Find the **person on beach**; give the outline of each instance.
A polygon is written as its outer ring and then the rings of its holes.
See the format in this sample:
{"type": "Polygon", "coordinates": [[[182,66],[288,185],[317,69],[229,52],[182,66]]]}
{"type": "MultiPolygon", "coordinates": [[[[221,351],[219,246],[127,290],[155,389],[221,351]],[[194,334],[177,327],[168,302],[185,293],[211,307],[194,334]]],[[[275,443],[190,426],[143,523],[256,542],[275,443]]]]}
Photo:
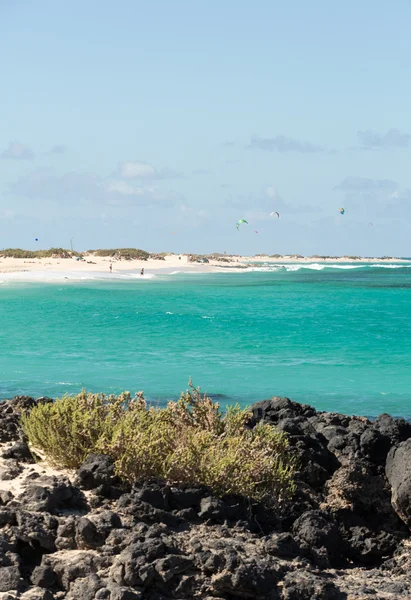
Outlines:
{"type": "Polygon", "coordinates": [[[110,273],[112,273],[112,263],[110,263],[109,268],[110,273]]]}
{"type": "Polygon", "coordinates": [[[144,276],[144,268],[142,268],[140,274],[142,276],[144,276]]]}

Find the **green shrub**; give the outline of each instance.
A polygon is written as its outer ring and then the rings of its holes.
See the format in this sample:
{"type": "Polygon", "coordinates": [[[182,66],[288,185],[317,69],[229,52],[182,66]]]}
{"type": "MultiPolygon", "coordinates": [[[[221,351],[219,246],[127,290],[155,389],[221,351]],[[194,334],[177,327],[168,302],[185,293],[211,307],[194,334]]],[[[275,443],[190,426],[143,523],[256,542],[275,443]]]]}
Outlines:
{"type": "Polygon", "coordinates": [[[36,252],[27,250],[24,250],[19,248],[15,249],[11,248],[9,248],[1,251],[0,250],[0,255],[5,258],[36,258],[36,252]]]}
{"type": "Polygon", "coordinates": [[[133,399],[127,392],[117,397],[83,392],[75,397],[66,396],[54,403],[39,405],[21,417],[23,429],[31,445],[44,452],[49,461],[61,467],[78,468],[90,452],[102,452],[110,455],[114,461],[117,474],[125,481],[132,482],[148,478],[160,478],[172,483],[182,483],[206,485],[219,495],[237,494],[269,504],[288,497],[293,491],[293,478],[294,460],[289,450],[286,436],[267,424],[259,424],[253,428],[248,427],[250,412],[235,406],[222,413],[219,405],[190,385],[190,390],[164,408],[148,406],[141,393],[133,399]]]}
{"type": "Polygon", "coordinates": [[[0,256],[7,258],[31,259],[38,258],[50,258],[54,257],[61,258],[70,258],[74,256],[80,256],[79,253],[61,248],[51,248],[47,250],[39,250],[33,251],[21,249],[17,248],[17,249],[8,248],[10,249],[0,250],[0,256]]]}
{"type": "Polygon", "coordinates": [[[116,258],[120,260],[146,260],[150,257],[149,253],[143,250],[134,248],[120,248],[118,249],[106,249],[90,250],[89,252],[99,257],[107,257],[116,258]]]}

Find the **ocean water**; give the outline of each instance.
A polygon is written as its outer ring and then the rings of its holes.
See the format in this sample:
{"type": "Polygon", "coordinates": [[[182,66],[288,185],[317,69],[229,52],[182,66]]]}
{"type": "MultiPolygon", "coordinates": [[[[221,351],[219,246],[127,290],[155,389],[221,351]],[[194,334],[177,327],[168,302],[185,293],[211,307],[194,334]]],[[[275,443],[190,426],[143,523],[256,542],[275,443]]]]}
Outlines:
{"type": "Polygon", "coordinates": [[[259,264],[251,271],[237,273],[160,275],[146,280],[135,278],[112,281],[94,279],[79,281],[62,280],[45,283],[17,282],[4,277],[0,285],[0,399],[20,394],[57,396],[85,389],[109,393],[144,390],[148,399],[161,403],[176,397],[186,388],[189,379],[225,404],[237,402],[244,405],[276,395],[285,395],[296,401],[310,403],[318,409],[374,416],[383,412],[411,417],[411,267],[398,265],[363,265],[355,264],[270,267],[259,264]]]}

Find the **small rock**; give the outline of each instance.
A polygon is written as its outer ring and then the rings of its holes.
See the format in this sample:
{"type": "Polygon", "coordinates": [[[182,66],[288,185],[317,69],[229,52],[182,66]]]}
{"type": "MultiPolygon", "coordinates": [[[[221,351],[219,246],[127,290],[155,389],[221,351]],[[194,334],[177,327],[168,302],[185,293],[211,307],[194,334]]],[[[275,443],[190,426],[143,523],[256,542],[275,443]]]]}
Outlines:
{"type": "Polygon", "coordinates": [[[16,566],[10,566],[8,567],[0,567],[0,592],[6,592],[20,590],[24,582],[20,574],[19,568],[16,566]]]}
{"type": "Polygon", "coordinates": [[[14,497],[13,495],[10,491],[6,490],[0,490],[0,505],[7,505],[14,497]]]}
{"type": "Polygon", "coordinates": [[[23,468],[16,460],[12,459],[4,463],[0,467],[0,480],[5,481],[13,480],[17,477],[23,472],[23,468]]]}
{"type": "Polygon", "coordinates": [[[31,576],[31,580],[32,584],[41,588],[52,588],[55,584],[57,580],[56,575],[50,566],[38,566],[34,568],[31,576]]]}
{"type": "Polygon", "coordinates": [[[33,463],[35,462],[28,446],[25,441],[18,441],[2,454],[3,458],[8,459],[16,459],[28,463],[33,463]]]}
{"type": "Polygon", "coordinates": [[[84,578],[78,578],[71,584],[69,592],[66,597],[67,600],[94,600],[98,591],[99,590],[104,587],[99,577],[95,575],[91,575],[84,578]]]}
{"type": "Polygon", "coordinates": [[[54,600],[55,597],[49,590],[36,587],[30,589],[20,596],[21,600],[54,600]]]}
{"type": "Polygon", "coordinates": [[[283,600],[344,600],[347,596],[339,590],[333,582],[303,571],[296,571],[287,574],[284,580],[283,596],[283,600]]]}
{"type": "Polygon", "coordinates": [[[338,564],[341,559],[342,541],[336,526],[327,515],[317,510],[306,512],[297,519],[293,526],[293,532],[300,544],[301,549],[311,558],[315,560],[319,566],[326,567],[326,566],[338,564]]]}
{"type": "Polygon", "coordinates": [[[159,559],[155,561],[155,568],[158,573],[164,582],[168,582],[173,576],[184,572],[191,568],[194,564],[192,559],[183,556],[177,555],[169,555],[164,558],[159,559]]]}
{"type": "Polygon", "coordinates": [[[391,449],[388,455],[386,463],[386,472],[387,478],[391,486],[392,494],[391,499],[394,509],[407,526],[411,529],[411,439],[408,440],[391,449]]]}
{"type": "Polygon", "coordinates": [[[76,474],[75,484],[86,490],[91,490],[101,486],[109,486],[115,484],[118,480],[116,476],[115,477],[114,462],[110,456],[101,454],[90,454],[79,469],[76,474]]]}

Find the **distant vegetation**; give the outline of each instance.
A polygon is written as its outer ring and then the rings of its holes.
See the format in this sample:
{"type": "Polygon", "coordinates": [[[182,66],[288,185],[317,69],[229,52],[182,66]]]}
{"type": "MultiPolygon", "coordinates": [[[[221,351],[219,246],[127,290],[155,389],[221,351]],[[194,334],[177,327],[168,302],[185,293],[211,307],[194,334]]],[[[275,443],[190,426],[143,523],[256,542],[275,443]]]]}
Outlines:
{"type": "Polygon", "coordinates": [[[119,260],[146,260],[150,257],[150,253],[140,249],[132,248],[120,248],[116,249],[105,249],[89,250],[88,252],[93,254],[98,257],[106,257],[115,258],[119,260]]]}
{"type": "Polygon", "coordinates": [[[148,407],[141,392],[133,400],[129,393],[107,397],[101,394],[88,394],[84,391],[75,397],[66,396],[52,403],[39,405],[21,417],[23,429],[32,447],[42,450],[51,463],[62,467],[78,468],[90,453],[101,452],[109,455],[113,458],[117,475],[125,481],[132,482],[148,478],[159,478],[169,482],[209,486],[217,495],[237,494],[270,504],[289,496],[293,490],[294,459],[290,451],[286,435],[267,424],[258,424],[252,429],[248,425],[251,415],[248,410],[233,407],[223,414],[218,404],[192,386],[190,381],[190,390],[182,394],[178,401],[169,403],[166,408],[148,407]]]}
{"type": "Polygon", "coordinates": [[[77,257],[81,255],[79,253],[61,248],[51,248],[47,250],[38,250],[34,251],[19,249],[20,248],[14,249],[8,248],[10,249],[0,250],[0,256],[6,258],[19,258],[24,259],[47,258],[70,258],[74,256],[77,257]]]}

